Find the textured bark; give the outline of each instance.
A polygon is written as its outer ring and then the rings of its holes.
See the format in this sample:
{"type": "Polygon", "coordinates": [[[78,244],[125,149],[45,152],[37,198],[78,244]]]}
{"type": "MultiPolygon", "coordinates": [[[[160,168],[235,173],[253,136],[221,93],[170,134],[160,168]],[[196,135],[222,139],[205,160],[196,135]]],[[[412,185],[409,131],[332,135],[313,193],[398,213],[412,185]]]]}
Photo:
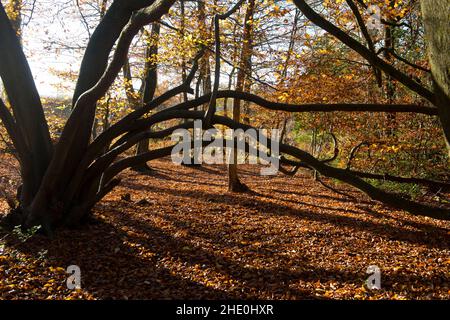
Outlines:
{"type": "Polygon", "coordinates": [[[426,38],[429,50],[429,57],[434,83],[434,87],[437,100],[436,105],[439,110],[439,114],[447,144],[449,156],[450,158],[450,53],[450,0],[421,0],[421,6],[425,29],[426,38]]]}

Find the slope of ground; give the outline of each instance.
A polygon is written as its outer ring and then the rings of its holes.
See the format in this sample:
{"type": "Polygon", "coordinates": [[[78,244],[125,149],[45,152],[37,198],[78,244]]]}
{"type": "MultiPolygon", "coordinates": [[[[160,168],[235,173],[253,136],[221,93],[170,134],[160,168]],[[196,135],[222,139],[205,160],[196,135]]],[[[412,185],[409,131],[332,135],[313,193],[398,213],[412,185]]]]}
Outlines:
{"type": "MultiPolygon", "coordinates": [[[[260,177],[256,167],[246,166],[242,168],[242,179],[254,192],[245,194],[226,193],[226,172],[222,166],[191,168],[173,165],[168,159],[150,163],[155,170],[152,175],[141,175],[128,171],[123,174],[123,183],[95,207],[94,220],[83,229],[58,232],[53,240],[37,235],[23,242],[9,235],[0,242],[0,299],[76,299],[80,298],[101,299],[203,299],[253,298],[268,299],[342,298],[347,299],[437,299],[450,297],[450,223],[422,217],[414,217],[404,212],[393,210],[369,200],[362,194],[342,185],[339,189],[356,197],[356,201],[335,193],[313,181],[305,171],[295,176],[260,177]],[[81,269],[82,290],[73,291],[66,289],[66,267],[77,264],[81,269]],[[381,290],[369,290],[365,285],[367,267],[377,265],[381,271],[381,290]]],[[[15,176],[8,162],[3,158],[1,162],[3,176],[15,176]]],[[[0,200],[0,211],[6,211],[6,201],[0,200]]]]}

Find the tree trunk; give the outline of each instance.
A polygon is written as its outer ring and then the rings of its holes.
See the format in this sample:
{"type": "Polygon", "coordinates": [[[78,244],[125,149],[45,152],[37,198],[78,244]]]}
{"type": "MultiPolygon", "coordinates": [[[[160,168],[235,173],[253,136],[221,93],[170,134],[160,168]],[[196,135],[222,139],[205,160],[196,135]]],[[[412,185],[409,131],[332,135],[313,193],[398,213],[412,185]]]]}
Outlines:
{"type": "MultiPolygon", "coordinates": [[[[255,0],[250,0],[248,3],[244,20],[243,43],[239,65],[239,69],[237,74],[236,91],[243,91],[248,85],[246,84],[247,72],[249,72],[251,66],[253,22],[253,17],[255,6],[255,0]]],[[[248,187],[239,180],[237,165],[238,160],[236,147],[231,150],[232,163],[228,164],[228,190],[232,192],[240,192],[247,191],[248,187]]],[[[239,122],[240,122],[240,114],[241,100],[236,98],[233,101],[233,120],[239,122]]]]}
{"type": "Polygon", "coordinates": [[[12,26],[20,40],[22,39],[22,31],[21,27],[22,21],[22,11],[23,1],[21,0],[10,0],[8,4],[9,8],[12,13],[12,17],[11,15],[10,19],[12,26]]]}
{"type": "MultiPolygon", "coordinates": [[[[142,105],[148,104],[149,102],[153,100],[156,91],[158,79],[157,74],[157,64],[156,57],[158,53],[158,46],[160,31],[160,27],[159,23],[155,23],[152,25],[151,36],[151,45],[146,48],[146,67],[145,65],[146,72],[145,77],[143,81],[143,86],[141,89],[142,101],[142,105]]],[[[136,155],[142,154],[148,152],[149,148],[150,140],[148,139],[144,139],[137,144],[136,151],[136,155]]],[[[132,169],[138,172],[147,173],[151,170],[150,166],[146,163],[134,166],[132,169]]]]}
{"type": "Polygon", "coordinates": [[[450,158],[450,53],[450,0],[421,0],[422,13],[425,27],[425,32],[429,53],[429,57],[434,84],[434,90],[437,97],[437,105],[448,149],[448,153],[450,158]]]}
{"type": "MultiPolygon", "coordinates": [[[[200,61],[200,75],[202,86],[203,94],[209,94],[212,90],[211,74],[210,59],[210,52],[206,51],[200,61]]],[[[211,33],[211,30],[207,27],[205,3],[202,1],[198,1],[198,18],[200,38],[204,41],[208,40],[211,33]]],[[[207,104],[205,104],[202,109],[206,111],[207,104]]]]}
{"type": "Polygon", "coordinates": [[[20,202],[26,205],[30,204],[38,190],[50,160],[53,150],[48,127],[43,110],[39,94],[35,85],[33,77],[27,61],[22,49],[20,41],[2,5],[0,5],[0,77],[2,78],[5,90],[15,119],[16,137],[23,141],[22,149],[24,154],[18,155],[21,160],[22,187],[20,193],[20,202]]]}
{"type": "MultiPolygon", "coordinates": [[[[392,59],[391,50],[394,50],[394,45],[393,30],[392,26],[386,25],[385,28],[385,47],[384,56],[386,60],[390,63],[392,63],[392,59]]],[[[386,101],[389,105],[394,103],[395,89],[395,84],[392,77],[388,73],[386,76],[386,80],[384,85],[386,101]]],[[[387,113],[386,118],[387,116],[387,122],[386,126],[385,131],[386,136],[390,137],[394,137],[396,132],[397,123],[396,122],[396,113],[387,113]]],[[[393,5],[392,2],[391,0],[391,5],[393,5]]]]}

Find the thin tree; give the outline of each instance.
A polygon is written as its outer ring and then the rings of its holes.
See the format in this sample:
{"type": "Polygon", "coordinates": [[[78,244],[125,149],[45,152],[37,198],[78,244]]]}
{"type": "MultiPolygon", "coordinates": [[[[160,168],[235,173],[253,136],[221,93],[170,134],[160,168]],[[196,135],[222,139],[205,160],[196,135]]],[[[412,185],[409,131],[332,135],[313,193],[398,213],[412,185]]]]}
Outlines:
{"type": "MultiPolygon", "coordinates": [[[[237,74],[236,87],[236,91],[241,92],[247,91],[250,82],[247,76],[251,68],[253,23],[253,16],[255,8],[255,0],[249,0],[247,6],[245,14],[242,41],[242,47],[240,56],[239,67],[237,74]]],[[[232,192],[244,192],[248,190],[248,188],[245,184],[241,182],[238,176],[238,155],[237,151],[234,147],[231,151],[231,156],[232,160],[230,164],[228,164],[228,190],[232,192]]],[[[240,122],[241,112],[241,101],[238,97],[233,100],[233,120],[239,122],[240,122]]]]}

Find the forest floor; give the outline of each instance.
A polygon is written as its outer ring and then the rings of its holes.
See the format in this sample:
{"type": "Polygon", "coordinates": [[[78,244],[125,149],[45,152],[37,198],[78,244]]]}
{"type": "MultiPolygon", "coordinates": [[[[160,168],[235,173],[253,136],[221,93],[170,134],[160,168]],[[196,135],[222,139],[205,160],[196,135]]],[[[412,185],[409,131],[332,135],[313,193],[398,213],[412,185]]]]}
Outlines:
{"type": "MultiPolygon", "coordinates": [[[[0,299],[279,299],[450,299],[450,222],[415,216],[383,206],[345,185],[337,185],[338,189],[354,196],[356,200],[337,194],[314,181],[308,172],[300,172],[294,177],[283,176],[261,177],[256,166],[242,166],[242,179],[251,189],[252,193],[234,194],[226,192],[226,170],[220,166],[193,168],[177,166],[164,159],[151,162],[155,172],[149,175],[139,175],[130,171],[123,173],[123,183],[95,207],[93,221],[82,229],[59,231],[52,240],[38,234],[25,241],[11,235],[0,234],[0,299]],[[66,288],[66,269],[70,264],[81,267],[82,289],[73,291],[66,288]],[[377,265],[381,272],[381,290],[369,290],[365,285],[367,267],[377,265]]],[[[9,157],[0,156],[0,176],[19,178],[9,157]]],[[[0,213],[7,210],[6,201],[0,199],[0,213]]]]}

